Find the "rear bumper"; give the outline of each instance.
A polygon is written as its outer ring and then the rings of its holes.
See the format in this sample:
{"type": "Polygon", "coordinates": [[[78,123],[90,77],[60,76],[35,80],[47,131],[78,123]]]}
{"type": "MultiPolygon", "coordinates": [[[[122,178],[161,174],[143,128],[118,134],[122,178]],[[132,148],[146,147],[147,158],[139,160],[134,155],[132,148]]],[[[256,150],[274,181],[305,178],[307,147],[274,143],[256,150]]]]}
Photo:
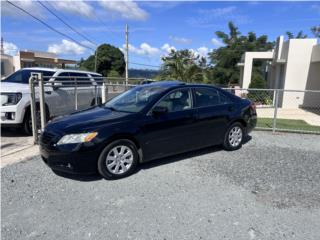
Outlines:
{"type": "Polygon", "coordinates": [[[248,134],[256,127],[257,123],[257,115],[255,115],[250,118],[249,119],[247,123],[246,132],[248,134]]]}

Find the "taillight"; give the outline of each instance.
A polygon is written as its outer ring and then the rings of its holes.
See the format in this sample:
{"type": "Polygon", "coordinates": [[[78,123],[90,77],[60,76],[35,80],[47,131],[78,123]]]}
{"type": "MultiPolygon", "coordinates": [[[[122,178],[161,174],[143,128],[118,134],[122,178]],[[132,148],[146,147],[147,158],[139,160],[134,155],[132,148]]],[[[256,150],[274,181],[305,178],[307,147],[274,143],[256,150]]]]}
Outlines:
{"type": "Polygon", "coordinates": [[[250,107],[251,109],[255,114],[256,110],[256,106],[254,102],[251,102],[250,107]]]}

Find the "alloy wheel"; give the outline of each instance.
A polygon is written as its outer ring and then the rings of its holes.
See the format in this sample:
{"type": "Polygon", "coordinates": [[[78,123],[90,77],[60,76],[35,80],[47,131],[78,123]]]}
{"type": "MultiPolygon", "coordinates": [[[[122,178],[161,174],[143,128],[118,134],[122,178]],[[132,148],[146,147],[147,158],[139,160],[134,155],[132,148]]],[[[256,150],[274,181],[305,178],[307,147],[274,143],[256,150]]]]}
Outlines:
{"type": "Polygon", "coordinates": [[[129,147],[122,145],[118,145],[111,149],[108,154],[106,158],[106,166],[109,171],[114,174],[123,174],[128,171],[131,167],[133,162],[134,156],[132,151],[129,147]]]}
{"type": "Polygon", "coordinates": [[[238,126],[236,126],[232,128],[229,133],[228,138],[229,144],[233,147],[237,147],[241,144],[243,135],[242,129],[238,126]]]}

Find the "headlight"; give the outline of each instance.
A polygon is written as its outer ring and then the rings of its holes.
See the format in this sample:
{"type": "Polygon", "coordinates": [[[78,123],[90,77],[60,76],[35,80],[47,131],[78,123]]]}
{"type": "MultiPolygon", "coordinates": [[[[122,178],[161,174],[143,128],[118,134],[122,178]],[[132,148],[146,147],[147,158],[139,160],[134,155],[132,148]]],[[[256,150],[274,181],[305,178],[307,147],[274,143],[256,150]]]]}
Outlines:
{"type": "Polygon", "coordinates": [[[69,144],[80,143],[89,142],[96,137],[98,133],[96,132],[93,132],[89,133],[73,134],[69,134],[64,136],[58,141],[57,145],[69,144]]]}
{"type": "Polygon", "coordinates": [[[4,106],[12,105],[16,105],[21,99],[22,97],[22,93],[1,93],[1,104],[4,106]]]}

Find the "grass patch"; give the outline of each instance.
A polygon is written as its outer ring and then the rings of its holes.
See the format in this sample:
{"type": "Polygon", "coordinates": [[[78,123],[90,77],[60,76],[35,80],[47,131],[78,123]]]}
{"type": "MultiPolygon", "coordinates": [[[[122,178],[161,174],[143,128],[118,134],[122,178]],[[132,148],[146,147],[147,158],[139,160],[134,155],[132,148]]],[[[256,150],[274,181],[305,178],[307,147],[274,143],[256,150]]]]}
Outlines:
{"type": "MultiPolygon", "coordinates": [[[[277,119],[276,122],[276,128],[279,129],[301,130],[310,131],[319,131],[320,133],[320,126],[316,126],[308,124],[308,123],[303,120],[280,119],[277,119]]],[[[257,127],[268,128],[272,128],[273,124],[273,119],[271,118],[258,118],[257,125],[257,127]]]]}

